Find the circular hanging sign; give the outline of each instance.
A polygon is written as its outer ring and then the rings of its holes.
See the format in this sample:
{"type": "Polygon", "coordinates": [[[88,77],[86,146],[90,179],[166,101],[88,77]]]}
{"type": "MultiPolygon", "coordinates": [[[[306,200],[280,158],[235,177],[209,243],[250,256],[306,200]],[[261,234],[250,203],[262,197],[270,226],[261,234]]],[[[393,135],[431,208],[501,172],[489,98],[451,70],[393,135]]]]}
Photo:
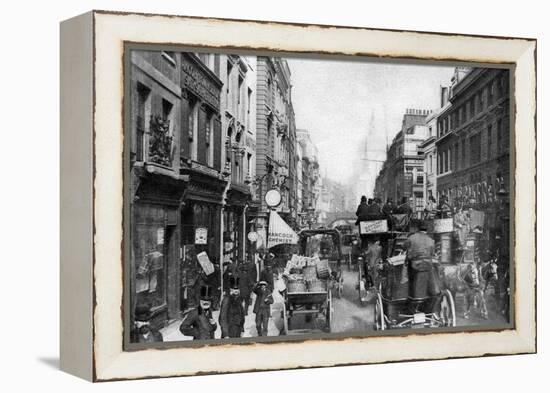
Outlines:
{"type": "Polygon", "coordinates": [[[247,237],[249,241],[254,243],[255,242],[258,240],[258,233],[253,231],[248,233],[247,237]]]}
{"type": "Polygon", "coordinates": [[[276,189],[270,189],[270,190],[266,192],[265,199],[266,204],[270,207],[274,207],[278,206],[281,202],[281,193],[276,189]]]}

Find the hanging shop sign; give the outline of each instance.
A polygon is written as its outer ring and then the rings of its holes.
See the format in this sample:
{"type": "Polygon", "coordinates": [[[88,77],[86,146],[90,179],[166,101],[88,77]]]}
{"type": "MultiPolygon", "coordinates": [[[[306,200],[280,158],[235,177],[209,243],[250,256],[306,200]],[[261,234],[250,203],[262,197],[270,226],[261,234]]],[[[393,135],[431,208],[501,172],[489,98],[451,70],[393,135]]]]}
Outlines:
{"type": "Polygon", "coordinates": [[[278,213],[272,210],[270,213],[269,221],[268,238],[268,248],[281,244],[298,244],[298,236],[294,230],[280,217],[278,213]]]}
{"type": "Polygon", "coordinates": [[[270,189],[270,190],[266,192],[265,199],[266,204],[271,208],[275,208],[276,207],[281,203],[282,199],[280,191],[276,189],[270,189]]]}
{"type": "Polygon", "coordinates": [[[206,245],[207,243],[207,236],[208,232],[207,228],[203,227],[197,227],[195,231],[195,244],[200,245],[206,245]]]}
{"type": "Polygon", "coordinates": [[[214,267],[208,256],[206,252],[200,252],[202,253],[197,254],[197,259],[201,267],[207,276],[214,272],[214,267]]]}

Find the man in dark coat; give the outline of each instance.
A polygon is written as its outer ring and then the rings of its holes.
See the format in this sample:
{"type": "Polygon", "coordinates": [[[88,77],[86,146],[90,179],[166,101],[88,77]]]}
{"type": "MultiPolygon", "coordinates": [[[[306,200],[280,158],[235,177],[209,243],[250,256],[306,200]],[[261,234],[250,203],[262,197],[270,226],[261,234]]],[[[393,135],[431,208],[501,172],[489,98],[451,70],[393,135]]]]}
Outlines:
{"type": "Polygon", "coordinates": [[[266,282],[268,291],[272,291],[274,287],[274,276],[273,269],[271,264],[273,259],[266,257],[265,262],[264,269],[260,272],[259,281],[263,281],[266,282]]]}
{"type": "MultiPolygon", "coordinates": [[[[429,297],[436,298],[440,293],[439,283],[436,277],[433,264],[433,259],[435,248],[435,241],[426,233],[427,227],[424,220],[419,222],[414,222],[412,226],[416,226],[419,230],[407,238],[404,244],[404,248],[407,253],[407,257],[409,276],[409,302],[413,313],[417,312],[421,304],[429,297]]],[[[433,312],[433,302],[427,306],[427,312],[433,312]]]]}
{"type": "Polygon", "coordinates": [[[254,290],[256,298],[253,311],[256,315],[255,319],[258,336],[268,336],[268,325],[269,319],[271,315],[271,304],[273,304],[273,297],[271,292],[268,288],[267,282],[263,281],[259,281],[254,290]]]}
{"type": "Polygon", "coordinates": [[[243,263],[239,265],[237,270],[238,288],[239,288],[240,298],[244,306],[244,312],[247,316],[250,303],[251,293],[253,285],[254,284],[248,271],[248,266],[243,263]]]}
{"type": "Polygon", "coordinates": [[[150,320],[152,316],[150,310],[150,306],[146,304],[141,304],[136,306],[135,315],[135,321],[136,331],[135,335],[134,342],[144,343],[148,343],[163,342],[163,337],[161,333],[157,330],[152,329],[150,325],[150,320]]]}
{"type": "Polygon", "coordinates": [[[217,328],[217,324],[213,318],[211,308],[212,292],[212,288],[207,286],[202,286],[200,293],[200,298],[198,307],[192,309],[185,314],[179,329],[182,334],[188,336],[192,336],[194,340],[199,340],[214,339],[214,335],[217,328]]]}
{"type": "Polygon", "coordinates": [[[368,211],[369,205],[367,204],[367,200],[366,196],[362,196],[360,202],[360,203],[357,208],[356,213],[357,219],[356,224],[357,226],[360,221],[364,221],[367,220],[368,211]]]}
{"type": "Polygon", "coordinates": [[[240,296],[239,283],[239,278],[230,277],[229,290],[224,297],[221,304],[219,319],[221,330],[221,338],[239,338],[244,330],[245,312],[240,296]]]}

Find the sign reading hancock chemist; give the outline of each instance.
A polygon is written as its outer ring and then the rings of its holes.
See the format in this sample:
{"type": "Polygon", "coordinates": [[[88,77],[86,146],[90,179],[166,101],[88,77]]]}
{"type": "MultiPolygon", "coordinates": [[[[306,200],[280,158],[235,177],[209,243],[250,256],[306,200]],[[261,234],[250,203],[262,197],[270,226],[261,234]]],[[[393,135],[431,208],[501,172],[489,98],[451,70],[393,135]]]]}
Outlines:
{"type": "Polygon", "coordinates": [[[535,40],[296,25],[232,20],[93,12],[63,23],[61,30],[62,127],[61,320],[62,337],[61,368],[90,379],[107,380],[293,368],[529,352],[535,351],[535,205],[535,40]],[[425,232],[408,224],[441,211],[454,213],[448,221],[430,221],[425,232]],[[478,280],[482,291],[470,302],[465,282],[478,280]],[[359,216],[387,219],[356,223],[359,216]],[[410,97],[410,108],[394,97],[410,97]],[[327,91],[332,102],[347,105],[327,105],[327,91]]]}

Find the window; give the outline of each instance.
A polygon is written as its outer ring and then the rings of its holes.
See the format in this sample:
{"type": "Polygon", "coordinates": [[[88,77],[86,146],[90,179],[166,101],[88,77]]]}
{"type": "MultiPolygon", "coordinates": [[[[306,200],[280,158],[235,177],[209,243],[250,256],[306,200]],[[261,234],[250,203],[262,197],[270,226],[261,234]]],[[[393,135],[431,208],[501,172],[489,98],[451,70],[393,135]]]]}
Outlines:
{"type": "Polygon", "coordinates": [[[198,121],[197,122],[198,114],[198,103],[191,99],[188,117],[188,135],[190,143],[190,151],[191,159],[196,160],[197,158],[197,143],[198,121]]]}
{"type": "Polygon", "coordinates": [[[203,53],[197,53],[197,55],[203,64],[209,67],[209,54],[203,53]]]}
{"type": "Polygon", "coordinates": [[[488,90],[488,106],[490,106],[493,104],[494,98],[494,82],[490,82],[487,88],[488,90]]]}
{"type": "Polygon", "coordinates": [[[162,114],[163,118],[165,121],[169,121],[171,120],[171,116],[173,105],[173,104],[168,101],[164,99],[162,99],[162,114]]]}
{"type": "Polygon", "coordinates": [[[487,132],[487,158],[490,159],[492,154],[492,125],[488,125],[487,132]]]}
{"type": "Polygon", "coordinates": [[[472,118],[474,117],[476,112],[475,109],[475,100],[473,97],[470,101],[470,117],[472,118]]]}
{"type": "Polygon", "coordinates": [[[162,51],[163,55],[174,65],[176,64],[176,61],[175,52],[167,51],[162,51]]]}
{"type": "Polygon", "coordinates": [[[455,170],[459,169],[459,163],[458,165],[459,159],[459,146],[458,142],[454,144],[454,154],[453,156],[454,160],[453,169],[455,170]]]}
{"type": "Polygon", "coordinates": [[[208,112],[206,117],[205,132],[206,154],[207,166],[213,167],[214,163],[213,148],[213,137],[212,128],[213,118],[212,113],[208,112]]]}
{"type": "Polygon", "coordinates": [[[229,59],[227,62],[226,82],[226,93],[228,96],[228,100],[229,98],[230,85],[231,83],[230,76],[233,68],[233,64],[229,59]]]}
{"type": "Polygon", "coordinates": [[[503,137],[502,121],[500,118],[497,122],[497,154],[498,154],[502,153],[503,137]]]}
{"type": "Polygon", "coordinates": [[[424,184],[424,176],[422,174],[418,174],[420,175],[417,175],[416,179],[416,183],[420,185],[424,184]]]}
{"type": "Polygon", "coordinates": [[[467,167],[466,158],[466,139],[462,139],[462,155],[461,164],[462,168],[466,168],[467,167]]]}
{"type": "Polygon", "coordinates": [[[480,91],[478,94],[478,111],[480,112],[484,110],[483,92],[484,91],[480,91]]]}
{"type": "Polygon", "coordinates": [[[138,101],[137,105],[136,128],[136,161],[144,161],[144,136],[146,132],[146,114],[150,89],[139,83],[138,82],[137,89],[137,96],[138,101]]]}
{"type": "Polygon", "coordinates": [[[469,138],[471,139],[470,140],[471,164],[476,164],[480,162],[481,158],[481,134],[479,133],[469,138]]]}

